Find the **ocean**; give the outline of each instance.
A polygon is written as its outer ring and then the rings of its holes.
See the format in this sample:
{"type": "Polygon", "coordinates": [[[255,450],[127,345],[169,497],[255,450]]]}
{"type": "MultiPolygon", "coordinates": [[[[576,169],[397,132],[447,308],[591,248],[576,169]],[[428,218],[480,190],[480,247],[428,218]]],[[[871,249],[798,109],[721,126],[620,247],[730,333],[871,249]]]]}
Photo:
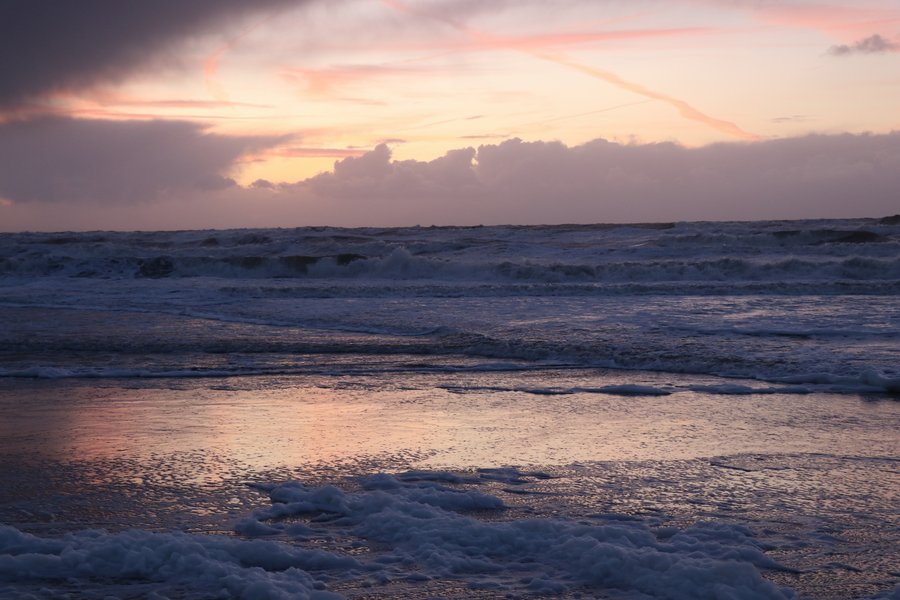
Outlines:
{"type": "Polygon", "coordinates": [[[7,598],[642,598],[900,598],[900,218],[881,219],[475,227],[339,228],[0,234],[0,597],[7,598]]]}

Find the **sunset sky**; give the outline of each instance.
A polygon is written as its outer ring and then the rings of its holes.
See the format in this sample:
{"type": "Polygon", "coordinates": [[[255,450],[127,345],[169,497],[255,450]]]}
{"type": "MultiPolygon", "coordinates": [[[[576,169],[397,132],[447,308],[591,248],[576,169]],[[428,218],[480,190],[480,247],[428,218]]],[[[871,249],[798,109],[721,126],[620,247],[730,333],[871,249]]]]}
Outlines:
{"type": "Polygon", "coordinates": [[[125,0],[0,0],[0,230],[152,229],[324,225],[380,225],[580,222],[881,216],[900,212],[900,1],[712,0],[494,0],[189,0],[154,3],[125,0]]]}

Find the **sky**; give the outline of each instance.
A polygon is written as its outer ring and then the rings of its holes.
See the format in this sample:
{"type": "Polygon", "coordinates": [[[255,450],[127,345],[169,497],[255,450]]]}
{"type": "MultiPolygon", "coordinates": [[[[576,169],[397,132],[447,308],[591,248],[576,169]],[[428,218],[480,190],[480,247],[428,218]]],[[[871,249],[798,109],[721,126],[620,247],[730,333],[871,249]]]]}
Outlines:
{"type": "Polygon", "coordinates": [[[0,230],[136,230],[324,225],[353,226],[458,225],[878,217],[900,212],[900,0],[491,0],[78,0],[0,0],[0,230]]]}

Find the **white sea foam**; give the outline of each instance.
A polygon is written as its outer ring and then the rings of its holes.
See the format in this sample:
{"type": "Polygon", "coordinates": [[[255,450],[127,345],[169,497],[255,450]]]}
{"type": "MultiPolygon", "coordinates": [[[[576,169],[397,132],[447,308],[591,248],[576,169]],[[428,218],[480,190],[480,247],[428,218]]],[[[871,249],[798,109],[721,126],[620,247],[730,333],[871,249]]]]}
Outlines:
{"type": "MultiPolygon", "coordinates": [[[[160,595],[180,590],[228,597],[325,599],[339,596],[325,591],[326,584],[336,582],[365,586],[400,580],[411,586],[434,579],[463,581],[468,587],[515,593],[560,593],[569,590],[600,590],[671,599],[785,599],[796,595],[765,580],[760,571],[783,568],[766,555],[746,527],[706,522],[683,529],[668,527],[655,530],[637,520],[610,517],[589,522],[554,518],[503,518],[506,508],[500,499],[472,488],[479,479],[450,473],[417,471],[396,476],[380,474],[359,479],[359,491],[350,492],[331,485],[309,487],[297,482],[263,485],[273,503],[238,522],[235,529],[245,539],[175,533],[81,531],[58,539],[36,537],[9,527],[0,527],[0,581],[19,591],[30,582],[59,582],[72,587],[98,585],[127,592],[129,584],[160,595]],[[500,519],[478,519],[472,514],[494,512],[500,519]],[[373,550],[354,558],[351,551],[365,545],[373,550]],[[325,544],[330,550],[314,549],[325,544]]],[[[485,480],[515,483],[544,475],[495,468],[479,473],[485,480]]]]}
{"type": "Polygon", "coordinates": [[[103,531],[91,530],[70,534],[60,539],[35,537],[8,526],[0,526],[0,592],[4,592],[3,581],[21,584],[7,588],[8,597],[28,597],[21,587],[24,582],[61,583],[71,586],[90,588],[93,581],[102,580],[124,588],[137,583],[151,583],[154,592],[164,594],[182,589],[204,592],[212,597],[327,600],[341,597],[322,590],[325,586],[308,572],[327,570],[350,573],[362,567],[354,558],[260,540],[246,541],[221,537],[175,533],[157,533],[135,530],[112,534],[103,531]]]}
{"type": "MultiPolygon", "coordinates": [[[[257,511],[250,521],[269,521],[273,529],[288,529],[277,521],[289,515],[331,515],[328,520],[358,536],[391,547],[388,564],[415,565],[425,579],[463,577],[481,587],[555,593],[582,586],[637,592],[655,597],[684,598],[793,598],[791,592],[775,587],[760,576],[758,568],[780,569],[779,564],[767,557],[753,541],[750,532],[739,527],[703,523],[683,531],[667,531],[660,537],[640,523],[583,524],[559,519],[531,519],[502,522],[477,520],[458,511],[498,510],[504,507],[500,499],[475,492],[447,488],[442,475],[418,474],[414,477],[375,476],[362,480],[363,493],[348,493],[333,487],[310,488],[294,482],[270,488],[273,507],[257,511]]],[[[508,472],[496,474],[515,479],[521,474],[508,472]]]]}

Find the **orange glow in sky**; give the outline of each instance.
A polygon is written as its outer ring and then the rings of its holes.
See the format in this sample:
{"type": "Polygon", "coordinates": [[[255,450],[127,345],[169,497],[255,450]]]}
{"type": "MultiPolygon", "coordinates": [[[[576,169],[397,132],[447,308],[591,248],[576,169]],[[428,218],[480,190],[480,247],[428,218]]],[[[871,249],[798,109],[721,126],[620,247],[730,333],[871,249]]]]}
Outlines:
{"type": "Polygon", "coordinates": [[[810,3],[731,3],[719,2],[610,4],[593,2],[527,3],[494,8],[486,4],[357,2],[306,5],[256,16],[239,26],[192,42],[179,59],[180,69],[146,72],[125,80],[120,86],[88,91],[56,102],[58,111],[83,117],[116,119],[155,118],[201,120],[220,133],[288,136],[285,146],[242,163],[234,176],[243,184],[259,178],[294,182],[329,168],[336,158],[357,155],[387,140],[397,158],[433,159],[451,149],[515,137],[580,143],[597,138],[625,141],[674,141],[690,146],[719,141],[776,138],[816,131],[888,131],[897,126],[896,108],[900,93],[895,51],[853,60],[828,55],[829,48],[872,34],[900,35],[900,6],[890,2],[863,2],[839,6],[810,3]]]}
{"type": "MultiPolygon", "coordinates": [[[[333,170],[337,161],[360,158],[385,143],[392,161],[428,162],[471,147],[473,170],[479,162],[479,149],[514,140],[538,143],[560,142],[570,149],[601,139],[626,147],[670,143],[690,150],[718,143],[760,144],[815,135],[889,135],[900,127],[900,4],[895,0],[867,0],[824,3],[816,0],[636,0],[627,3],[587,0],[496,2],[452,0],[262,0],[256,5],[202,5],[215,17],[181,32],[175,8],[160,30],[144,31],[138,19],[130,26],[147,38],[147,58],[109,64],[86,50],[86,77],[78,78],[46,63],[47,79],[32,86],[30,70],[13,64],[20,78],[6,99],[0,89],[0,156],[18,157],[19,136],[39,135],[24,125],[52,115],[58,128],[74,120],[96,123],[158,123],[140,131],[158,142],[152,148],[164,163],[159,184],[143,183],[148,199],[165,199],[193,184],[175,161],[168,165],[164,143],[195,143],[222,152],[197,166],[199,186],[206,194],[226,194],[236,208],[241,203],[230,186],[253,191],[253,203],[267,190],[287,190],[305,199],[325,187],[290,187],[333,170]],[[166,133],[182,139],[154,137],[164,122],[184,124],[166,133]]],[[[77,195],[89,202],[93,191],[64,187],[85,172],[63,173],[52,184],[26,178],[42,169],[40,143],[58,144],[50,131],[46,142],[36,142],[30,163],[0,172],[0,208],[9,219],[22,210],[18,227],[30,227],[54,212],[39,203],[77,195]]],[[[120,199],[141,201],[128,182],[83,182],[120,199]]],[[[127,31],[110,36],[108,56],[130,39],[127,31]]],[[[96,176],[109,179],[115,169],[98,165],[96,176]]],[[[57,163],[64,168],[73,162],[62,150],[57,163]]],[[[32,61],[39,63],[50,53],[34,51],[32,61]]],[[[198,154],[183,146],[187,159],[198,154]]],[[[600,211],[586,219],[608,218],[600,211]]]]}

